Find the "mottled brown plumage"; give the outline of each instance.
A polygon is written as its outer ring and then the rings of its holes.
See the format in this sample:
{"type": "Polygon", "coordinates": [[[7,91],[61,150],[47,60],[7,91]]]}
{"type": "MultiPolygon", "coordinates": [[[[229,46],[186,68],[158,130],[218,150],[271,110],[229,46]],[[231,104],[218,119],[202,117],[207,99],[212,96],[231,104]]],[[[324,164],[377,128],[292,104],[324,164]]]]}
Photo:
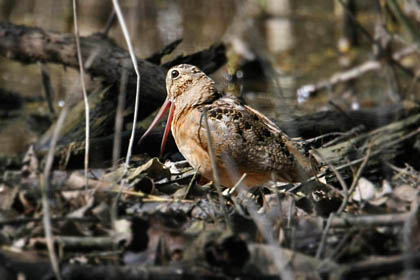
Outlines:
{"type": "Polygon", "coordinates": [[[313,175],[314,163],[298,151],[290,138],[265,116],[248,106],[244,105],[236,98],[232,96],[224,96],[215,89],[214,81],[193,65],[182,64],[169,69],[166,79],[168,96],[165,107],[167,109],[172,102],[168,125],[172,124],[172,132],[178,148],[189,163],[205,177],[212,181],[213,175],[203,114],[206,110],[213,143],[219,176],[222,185],[229,187],[233,186],[243,173],[248,173],[244,183],[248,186],[260,185],[269,180],[288,182],[302,181],[313,175]]]}

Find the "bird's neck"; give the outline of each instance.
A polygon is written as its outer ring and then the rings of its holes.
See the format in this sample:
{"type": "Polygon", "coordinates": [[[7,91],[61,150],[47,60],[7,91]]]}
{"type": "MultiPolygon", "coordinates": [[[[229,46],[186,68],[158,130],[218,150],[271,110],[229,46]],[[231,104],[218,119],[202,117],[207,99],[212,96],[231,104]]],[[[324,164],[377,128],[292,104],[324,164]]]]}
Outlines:
{"type": "Polygon", "coordinates": [[[208,83],[201,85],[197,85],[193,88],[188,89],[177,99],[175,103],[175,107],[174,118],[177,119],[181,115],[191,110],[196,109],[205,105],[211,104],[215,101],[224,95],[216,90],[213,83],[209,84],[208,83]]]}

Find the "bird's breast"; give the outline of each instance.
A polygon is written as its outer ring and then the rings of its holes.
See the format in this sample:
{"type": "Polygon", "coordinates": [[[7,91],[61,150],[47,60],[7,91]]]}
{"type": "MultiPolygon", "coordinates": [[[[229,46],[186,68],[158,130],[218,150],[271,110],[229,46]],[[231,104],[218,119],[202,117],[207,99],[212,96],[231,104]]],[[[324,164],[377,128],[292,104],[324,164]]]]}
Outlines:
{"type": "Polygon", "coordinates": [[[172,126],[172,133],[178,148],[181,153],[191,166],[196,169],[206,177],[210,177],[211,179],[212,173],[211,162],[209,156],[206,143],[206,139],[201,139],[200,130],[205,123],[200,121],[201,115],[199,111],[194,109],[187,110],[184,110],[175,114],[172,126]]]}

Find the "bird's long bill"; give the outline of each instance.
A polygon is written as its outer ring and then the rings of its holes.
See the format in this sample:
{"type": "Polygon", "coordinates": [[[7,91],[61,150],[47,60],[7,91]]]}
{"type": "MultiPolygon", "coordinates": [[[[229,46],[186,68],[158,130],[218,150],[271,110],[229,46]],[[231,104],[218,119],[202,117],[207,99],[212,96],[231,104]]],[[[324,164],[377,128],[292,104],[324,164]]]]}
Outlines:
{"type": "Polygon", "coordinates": [[[138,144],[141,144],[143,140],[150,132],[156,125],[161,119],[167,110],[170,109],[167,122],[164,133],[161,145],[160,154],[161,157],[163,154],[167,139],[170,130],[174,112],[174,104],[167,97],[164,103],[157,114],[155,118],[149,127],[140,139],[138,144]]]}

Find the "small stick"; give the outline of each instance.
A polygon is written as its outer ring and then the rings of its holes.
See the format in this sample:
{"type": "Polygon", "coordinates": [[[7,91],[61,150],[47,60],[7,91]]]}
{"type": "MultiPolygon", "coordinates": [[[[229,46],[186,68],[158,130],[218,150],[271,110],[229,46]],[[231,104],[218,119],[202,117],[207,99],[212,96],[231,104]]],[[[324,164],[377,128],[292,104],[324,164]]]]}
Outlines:
{"type": "Polygon", "coordinates": [[[237,182],[231,189],[229,192],[229,194],[234,192],[242,183],[245,179],[247,175],[247,173],[243,173],[243,174],[237,182]]]}
{"type": "Polygon", "coordinates": [[[113,11],[112,9],[112,11],[107,20],[104,31],[103,30],[103,35],[106,36],[108,36],[109,31],[111,28],[114,22],[116,14],[114,9],[113,11]]]}
{"type": "Polygon", "coordinates": [[[119,92],[117,109],[115,119],[114,139],[113,148],[113,168],[114,170],[117,166],[121,151],[121,134],[123,122],[123,114],[125,106],[126,92],[126,88],[128,80],[128,74],[124,67],[121,74],[121,79],[119,92]]]}
{"type": "Polygon", "coordinates": [[[186,199],[189,192],[192,186],[192,185],[196,178],[198,173],[198,168],[197,171],[196,169],[192,178],[187,187],[186,191],[184,195],[184,199],[186,199]]]}
{"type": "Polygon", "coordinates": [[[113,0],[112,2],[125,39],[128,47],[130,56],[136,75],[136,89],[134,109],[134,114],[133,121],[132,130],[129,142],[129,146],[127,150],[126,160],[124,166],[124,170],[121,181],[120,185],[120,189],[112,205],[111,216],[114,225],[117,218],[117,214],[116,207],[117,209],[117,204],[121,195],[122,190],[127,181],[125,177],[128,171],[128,168],[131,156],[132,149],[134,141],[135,134],[135,130],[137,119],[140,88],[140,79],[141,77],[138,68],[137,60],[132,46],[130,37],[125,21],[124,17],[120,8],[118,0],[113,0]]]}
{"type": "Polygon", "coordinates": [[[231,225],[230,222],[225,206],[225,200],[222,194],[218,172],[216,161],[214,153],[213,141],[211,135],[210,129],[207,116],[207,108],[204,107],[204,109],[202,115],[204,119],[206,130],[208,142],[209,153],[211,161],[213,172],[213,176],[215,183],[216,189],[218,193],[219,199],[222,204],[222,209],[228,229],[231,229],[231,225]]]}
{"type": "Polygon", "coordinates": [[[131,43],[131,39],[127,27],[125,23],[124,17],[120,8],[118,0],[113,0],[113,5],[125,39],[127,46],[129,50],[130,57],[136,74],[137,79],[136,84],[136,91],[134,107],[134,113],[132,130],[126,157],[124,172],[124,176],[128,170],[129,162],[131,157],[133,142],[134,144],[135,131],[135,127],[137,122],[138,108],[139,99],[140,85],[140,80],[141,76],[139,71],[136,57],[131,43]]]}
{"type": "MultiPolygon", "coordinates": [[[[99,222],[98,218],[92,217],[76,217],[62,216],[60,217],[52,217],[51,216],[50,221],[54,222],[69,221],[71,221],[77,223],[82,222],[80,223],[99,222]]],[[[43,220],[43,218],[39,218],[30,217],[26,218],[22,218],[8,219],[0,221],[0,227],[1,227],[5,225],[17,225],[24,224],[32,222],[39,222],[43,220]]]]}
{"type": "Polygon", "coordinates": [[[318,259],[320,258],[325,245],[326,240],[329,230],[331,226],[332,220],[334,216],[334,213],[330,213],[328,220],[323,232],[320,245],[319,246],[316,253],[316,258],[318,259]]]}
{"type": "Polygon", "coordinates": [[[323,161],[324,161],[333,172],[336,176],[342,187],[343,188],[342,193],[344,196],[342,203],[338,211],[337,210],[337,214],[341,214],[347,204],[347,202],[349,195],[347,184],[345,182],[343,178],[336,168],[328,161],[316,150],[314,148],[314,153],[323,161]]]}
{"type": "Polygon", "coordinates": [[[358,170],[354,179],[351,186],[350,185],[349,191],[349,195],[353,195],[351,194],[353,193],[358,181],[359,181],[361,174],[365,167],[369,158],[370,158],[371,150],[371,145],[369,144],[368,150],[366,155],[358,170]]]}
{"type": "Polygon", "coordinates": [[[339,217],[334,217],[332,221],[332,227],[337,228],[343,228],[353,226],[367,227],[390,226],[388,227],[397,226],[402,226],[407,219],[410,215],[409,211],[408,213],[385,214],[373,215],[352,215],[344,214],[339,217]]]}
{"type": "Polygon", "coordinates": [[[38,62],[39,67],[40,65],[41,72],[42,82],[45,93],[46,98],[49,110],[52,115],[55,115],[55,112],[52,99],[53,99],[54,95],[54,91],[52,86],[51,83],[50,75],[49,74],[44,63],[40,62],[38,62]]]}
{"type": "Polygon", "coordinates": [[[65,104],[60,114],[55,127],[53,133],[49,150],[47,156],[43,174],[40,178],[41,194],[42,198],[43,216],[43,221],[45,234],[47,241],[47,245],[49,256],[54,274],[57,279],[61,280],[61,277],[56,255],[54,249],[54,245],[51,222],[51,214],[50,212],[47,193],[49,189],[50,178],[50,174],[52,166],[54,159],[54,153],[59,135],[59,133],[62,127],[69,108],[69,100],[66,100],[65,104]]]}
{"type": "Polygon", "coordinates": [[[84,78],[84,68],[81,51],[80,44],[78,25],[77,13],[76,0],[73,0],[73,13],[75,33],[76,44],[78,61],[79,65],[80,77],[82,89],[85,108],[85,147],[84,168],[86,184],[86,189],[88,186],[88,174],[89,152],[89,137],[90,133],[89,118],[90,113],[88,100],[85,83],[84,78]]]}

